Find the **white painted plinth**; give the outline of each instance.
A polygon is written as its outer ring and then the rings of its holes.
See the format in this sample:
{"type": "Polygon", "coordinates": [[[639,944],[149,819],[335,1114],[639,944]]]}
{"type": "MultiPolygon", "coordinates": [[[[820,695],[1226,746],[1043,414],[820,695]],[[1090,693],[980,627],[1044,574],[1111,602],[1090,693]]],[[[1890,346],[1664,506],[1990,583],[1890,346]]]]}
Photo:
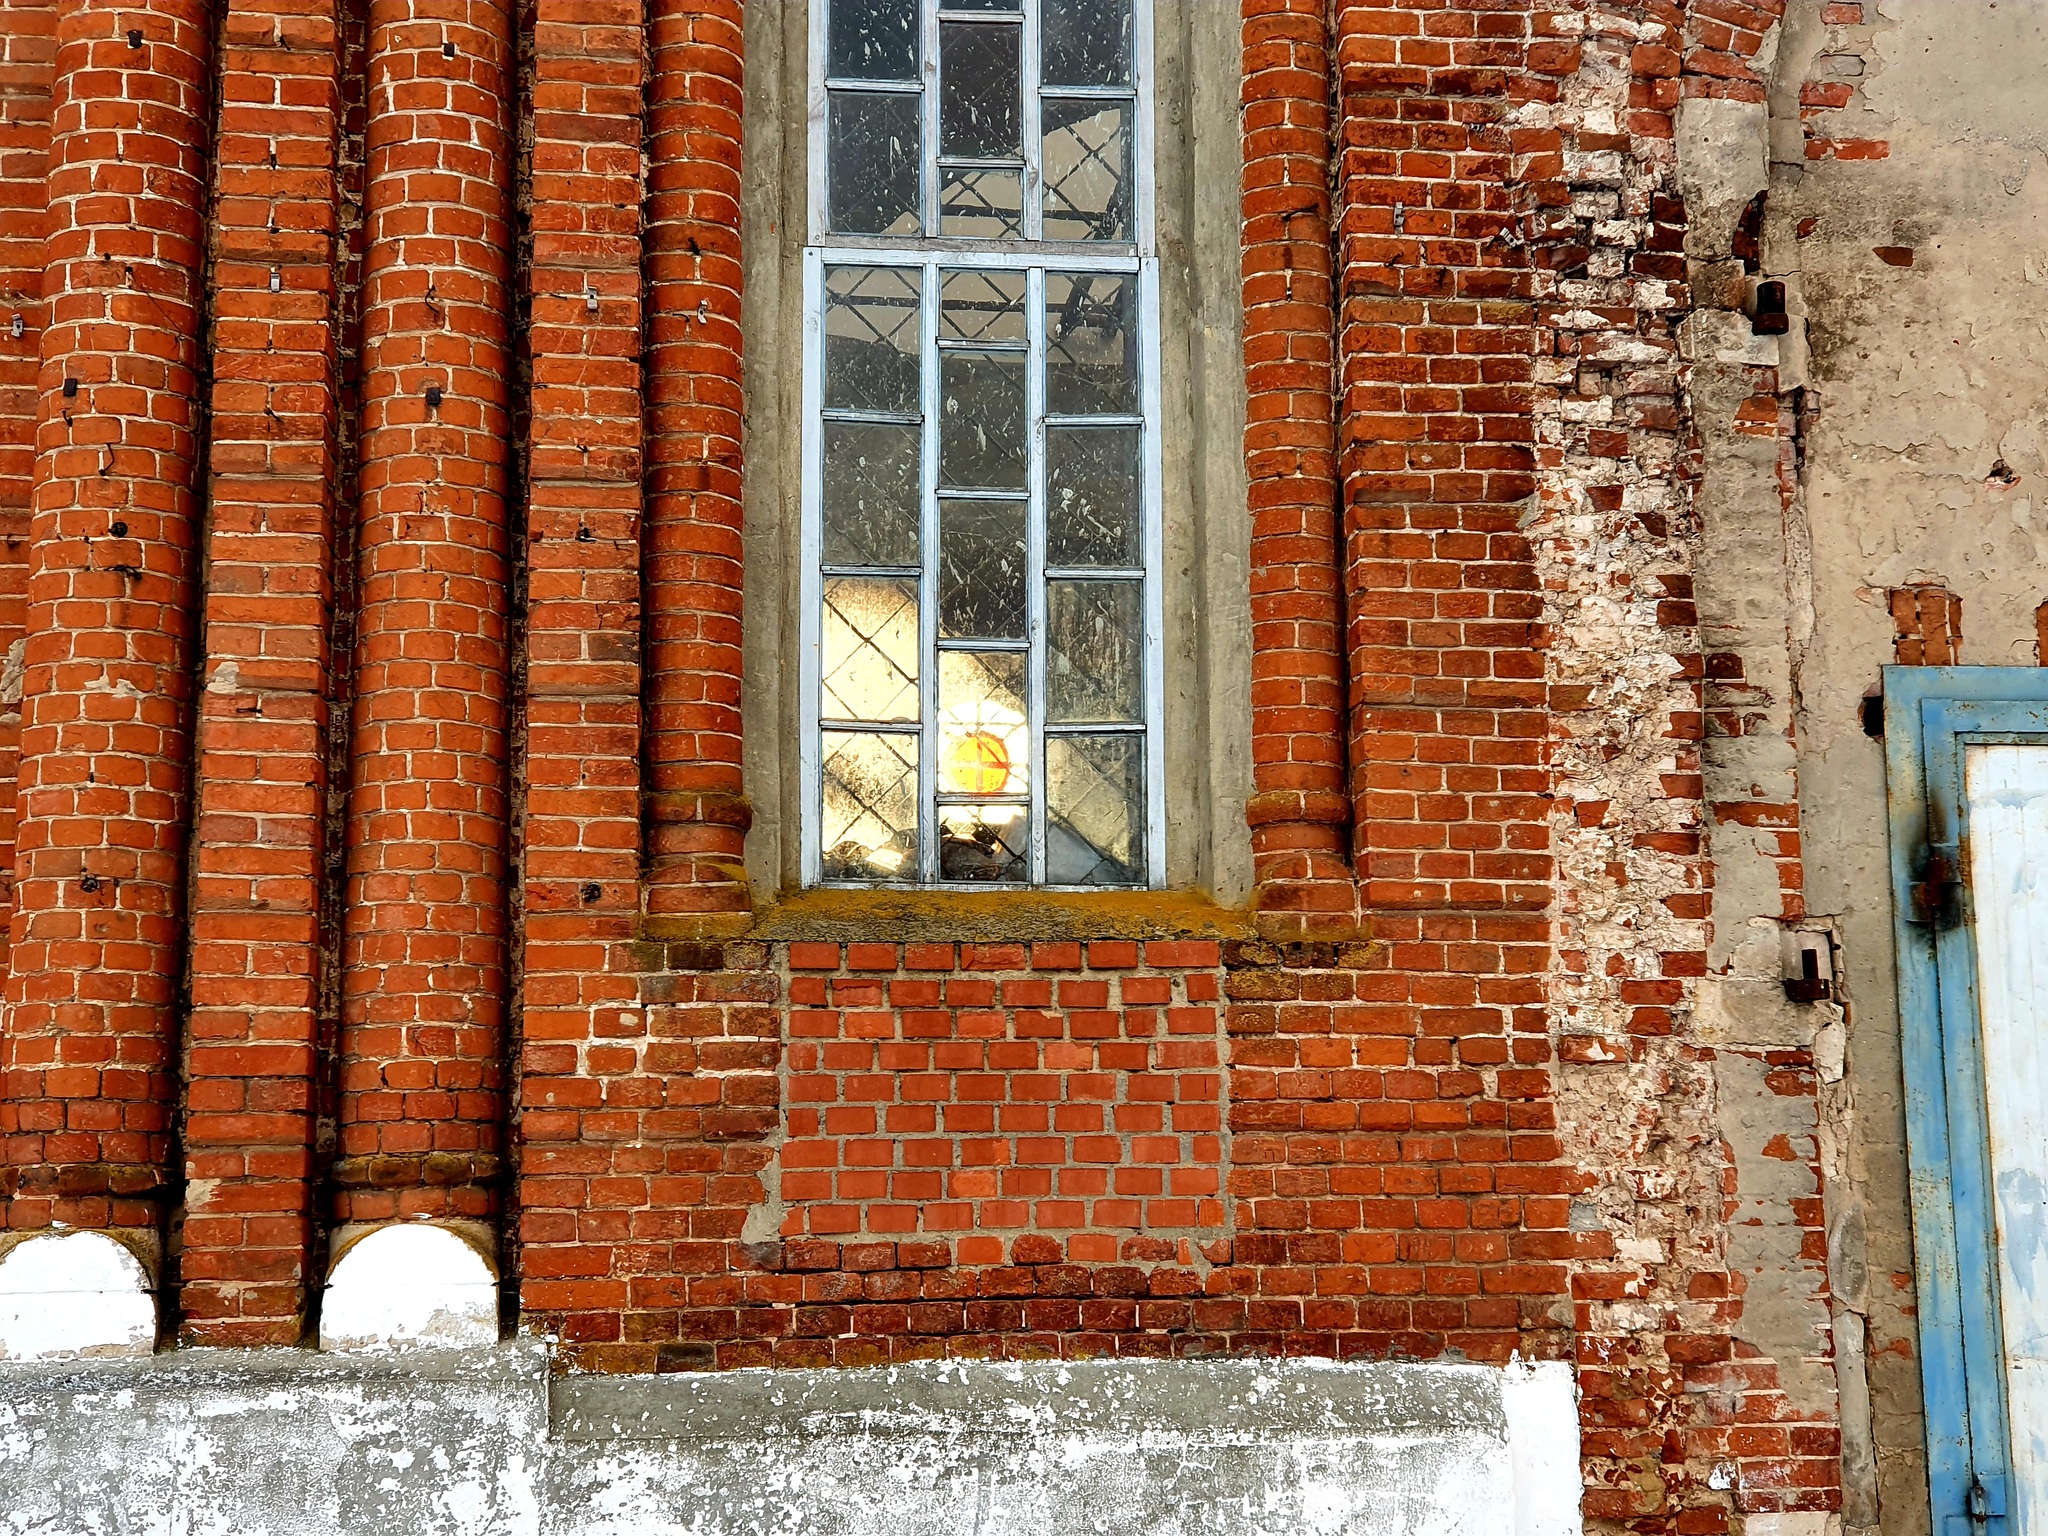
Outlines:
{"type": "Polygon", "coordinates": [[[157,1328],[156,1306],[143,1266],[131,1251],[112,1238],[100,1232],[56,1232],[29,1237],[0,1256],[0,1361],[148,1355],[154,1350],[157,1328]]]}
{"type": "Polygon", "coordinates": [[[459,1236],[443,1227],[421,1224],[390,1226],[368,1234],[347,1249],[329,1277],[320,1313],[320,1347],[324,1350],[354,1350],[410,1347],[459,1348],[493,1344],[499,1337],[497,1280],[481,1255],[459,1236]]]}
{"type": "Polygon", "coordinates": [[[1502,1395],[1514,1485],[1514,1536],[1578,1536],[1582,1529],[1578,1395],[1574,1367],[1563,1361],[1524,1362],[1516,1358],[1503,1371],[1502,1395]]]}

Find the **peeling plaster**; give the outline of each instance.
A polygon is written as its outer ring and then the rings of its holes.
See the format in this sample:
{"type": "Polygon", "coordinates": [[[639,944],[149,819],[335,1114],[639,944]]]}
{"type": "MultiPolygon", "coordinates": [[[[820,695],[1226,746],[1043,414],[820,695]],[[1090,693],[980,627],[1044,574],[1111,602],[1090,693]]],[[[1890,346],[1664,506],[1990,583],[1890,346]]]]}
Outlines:
{"type": "Polygon", "coordinates": [[[871,1370],[763,1371],[656,1377],[552,1377],[544,1351],[523,1345],[454,1353],[344,1359],[291,1351],[202,1351],[59,1373],[0,1369],[0,1536],[171,1532],[501,1536],[669,1533],[730,1536],[1240,1536],[1279,1531],[1315,1536],[1579,1536],[1577,1424],[1569,1366],[1348,1365],[1314,1361],[935,1362],[871,1370]]]}

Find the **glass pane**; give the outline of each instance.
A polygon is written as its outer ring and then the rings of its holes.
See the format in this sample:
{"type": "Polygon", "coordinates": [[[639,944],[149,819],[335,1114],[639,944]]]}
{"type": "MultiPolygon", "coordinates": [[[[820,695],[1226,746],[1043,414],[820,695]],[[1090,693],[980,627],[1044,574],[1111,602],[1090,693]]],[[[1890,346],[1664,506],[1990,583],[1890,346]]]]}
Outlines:
{"type": "Polygon", "coordinates": [[[920,407],[921,356],[919,316],[921,275],[916,269],[881,267],[833,267],[826,271],[825,362],[825,404],[827,408],[918,414],[920,407]]]}
{"type": "Polygon", "coordinates": [[[946,806],[940,808],[940,878],[950,881],[1022,882],[1029,878],[1028,849],[1029,818],[1025,806],[946,806]]]}
{"type": "Polygon", "coordinates": [[[1021,11],[1022,0],[940,0],[944,9],[964,12],[973,11],[1016,15],[1021,11]]]}
{"type": "Polygon", "coordinates": [[[1026,402],[1026,353],[1018,351],[1005,353],[947,352],[941,357],[940,485],[956,488],[1023,489],[1027,466],[1026,402]]]}
{"type": "Polygon", "coordinates": [[[1142,583],[1135,581],[1052,581],[1047,583],[1046,709],[1048,721],[1060,723],[1103,722],[1136,722],[1142,719],[1143,684],[1142,583]]]}
{"type": "Polygon", "coordinates": [[[919,191],[921,97],[915,93],[831,92],[828,128],[830,227],[844,233],[914,235],[920,232],[919,191]]]}
{"type": "Polygon", "coordinates": [[[908,579],[830,578],[824,582],[822,632],[822,717],[829,719],[869,722],[913,722],[919,719],[917,582],[908,579]]]}
{"type": "Polygon", "coordinates": [[[919,18],[918,0],[831,0],[828,30],[828,74],[834,78],[909,81],[917,78],[919,18]]]}
{"type": "Polygon", "coordinates": [[[1046,408],[1049,414],[1136,414],[1138,410],[1138,335],[1135,321],[1137,289],[1135,274],[1050,274],[1045,280],[1047,349],[1046,408]]]}
{"type": "Polygon", "coordinates": [[[939,789],[942,794],[1002,796],[1024,795],[1029,792],[1030,740],[1026,716],[1027,657],[1021,652],[941,652],[939,659],[939,789]]]}
{"type": "Polygon", "coordinates": [[[1131,427],[1056,427],[1047,429],[1047,564],[1054,566],[1137,567],[1141,562],[1141,473],[1139,428],[1131,427]]]}
{"type": "Polygon", "coordinates": [[[1145,804],[1143,739],[1138,736],[1061,736],[1047,738],[1046,876],[1049,883],[1064,885],[1139,884],[1145,883],[1145,804]]]}
{"type": "Polygon", "coordinates": [[[913,734],[858,733],[825,731],[822,744],[822,874],[827,880],[910,881],[919,876],[917,840],[918,738],[913,734]]]}
{"type": "Polygon", "coordinates": [[[1131,82],[1132,24],[1132,0],[1041,0],[1041,83],[1046,86],[1123,86],[1131,82]]]}
{"type": "Polygon", "coordinates": [[[1018,238],[1022,230],[1022,186],[1021,171],[980,167],[940,167],[940,235],[963,238],[990,239],[1018,238]]]}
{"type": "Polygon", "coordinates": [[[942,276],[940,339],[996,344],[1025,343],[1028,339],[1024,311],[1026,279],[1022,272],[948,271],[942,276]]]}
{"type": "Polygon", "coordinates": [[[1021,144],[1020,44],[1023,29],[1015,24],[947,23],[941,25],[940,151],[943,155],[976,158],[1017,158],[1021,144]]]}
{"type": "Polygon", "coordinates": [[[942,503],[939,590],[940,635],[945,639],[1024,639],[1026,632],[1026,503],[1022,501],[949,500],[942,503]]]}
{"type": "Polygon", "coordinates": [[[824,562],[828,565],[917,565],[919,556],[920,428],[914,424],[903,425],[862,422],[827,422],[824,426],[822,491],[824,562]]]}
{"type": "Polygon", "coordinates": [[[1044,237],[1048,239],[1129,241],[1132,237],[1131,188],[1131,103],[1124,101],[1075,100],[1046,96],[1041,105],[1044,237]]]}

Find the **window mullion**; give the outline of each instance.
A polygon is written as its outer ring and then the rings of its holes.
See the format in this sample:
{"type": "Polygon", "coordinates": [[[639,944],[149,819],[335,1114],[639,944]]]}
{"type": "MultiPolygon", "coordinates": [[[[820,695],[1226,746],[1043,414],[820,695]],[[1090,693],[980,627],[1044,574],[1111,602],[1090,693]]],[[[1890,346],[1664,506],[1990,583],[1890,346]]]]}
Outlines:
{"type": "Polygon", "coordinates": [[[1024,164],[1022,180],[1022,230],[1025,239],[1035,241],[1042,237],[1040,81],[1040,9],[1042,0],[1022,0],[1023,19],[1020,58],[1022,155],[1024,164]]]}
{"type": "Polygon", "coordinates": [[[822,872],[822,740],[819,721],[822,714],[822,495],[824,267],[822,252],[806,251],[803,267],[804,298],[801,550],[802,566],[799,666],[801,735],[799,762],[803,811],[800,827],[800,863],[805,883],[817,882],[822,872]]]}
{"type": "MultiPolygon", "coordinates": [[[[1157,252],[1154,228],[1154,146],[1155,120],[1152,78],[1154,29],[1152,0],[1133,0],[1132,69],[1133,104],[1132,189],[1131,207],[1133,220],[1132,234],[1140,257],[1152,257],[1157,252]]],[[[1146,313],[1157,315],[1156,307],[1146,313]]]]}
{"type": "Polygon", "coordinates": [[[1157,887],[1165,885],[1166,845],[1164,734],[1162,719],[1164,691],[1163,536],[1163,456],[1160,429],[1162,409],[1160,375],[1161,345],[1157,320],[1159,298],[1157,259],[1143,261],[1139,272],[1140,402],[1145,424],[1142,429],[1144,603],[1145,651],[1146,885],[1157,887]]]}
{"type": "MultiPolygon", "coordinates": [[[[1046,650],[1045,533],[1045,443],[1044,426],[1046,346],[1044,307],[1045,272],[1041,266],[1027,270],[1026,312],[1028,344],[1027,379],[1027,416],[1028,446],[1027,581],[1029,657],[1027,665],[1028,735],[1031,744],[1030,807],[1029,811],[1030,881],[1034,886],[1046,884],[1047,783],[1045,685],[1046,650]]],[[[1027,0],[1027,28],[1033,25],[1035,0],[1027,0]]]]}
{"type": "Polygon", "coordinates": [[[919,167],[921,229],[926,238],[938,236],[939,175],[937,167],[940,148],[939,43],[940,33],[938,16],[940,0],[923,0],[920,17],[921,36],[920,57],[922,144],[919,167]]]}
{"type": "Polygon", "coordinates": [[[932,884],[938,877],[938,825],[936,807],[938,776],[938,660],[937,656],[940,528],[938,491],[941,382],[938,342],[939,271],[936,259],[927,259],[922,267],[920,337],[923,428],[921,438],[919,657],[920,715],[919,792],[919,883],[932,884]]]}

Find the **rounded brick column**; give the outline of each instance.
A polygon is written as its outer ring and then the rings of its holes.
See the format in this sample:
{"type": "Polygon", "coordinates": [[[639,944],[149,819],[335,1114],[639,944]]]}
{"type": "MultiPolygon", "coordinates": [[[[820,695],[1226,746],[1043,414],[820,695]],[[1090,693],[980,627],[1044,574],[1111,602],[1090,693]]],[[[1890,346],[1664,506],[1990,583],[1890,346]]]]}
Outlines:
{"type": "Polygon", "coordinates": [[[51,316],[43,334],[28,584],[16,907],[1,1054],[4,1224],[154,1230],[170,1157],[194,608],[195,476],[200,420],[197,377],[210,9],[202,0],[68,0],[58,8],[44,290],[51,316]]]}
{"type": "Polygon", "coordinates": [[[1331,80],[1325,0],[1243,0],[1243,292],[1248,409],[1245,449],[1252,524],[1252,674],[1254,795],[1248,807],[1261,927],[1297,937],[1343,929],[1355,921],[1356,890],[1347,856],[1351,808],[1347,787],[1344,623],[1335,431],[1335,300],[1331,235],[1331,80]]]}
{"type": "Polygon", "coordinates": [[[648,163],[644,238],[646,451],[644,558],[648,909],[651,915],[691,918],[748,909],[743,843],[750,820],[741,769],[741,609],[742,605],[740,160],[742,113],[742,21],[740,0],[652,0],[649,9],[652,68],[647,93],[648,163]]]}
{"type": "Polygon", "coordinates": [[[358,645],[345,911],[338,1218],[348,1224],[412,1215],[487,1218],[499,1161],[507,978],[508,578],[506,483],[511,431],[507,406],[511,20],[494,0],[374,0],[370,21],[367,210],[362,342],[358,645]]]}

